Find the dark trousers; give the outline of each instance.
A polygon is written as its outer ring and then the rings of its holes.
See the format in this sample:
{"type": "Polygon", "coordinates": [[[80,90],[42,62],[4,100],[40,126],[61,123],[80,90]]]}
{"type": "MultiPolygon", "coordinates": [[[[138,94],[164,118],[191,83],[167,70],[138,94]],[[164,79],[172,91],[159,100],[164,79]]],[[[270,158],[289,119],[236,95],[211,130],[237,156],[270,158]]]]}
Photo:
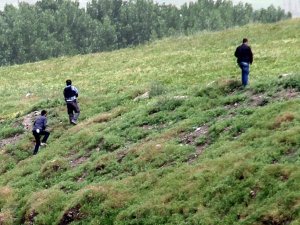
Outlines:
{"type": "Polygon", "coordinates": [[[43,143],[46,143],[48,138],[50,134],[48,131],[40,131],[40,133],[38,133],[35,131],[33,131],[33,134],[35,138],[36,142],[36,143],[33,154],[34,154],[34,155],[38,153],[39,147],[41,143],[41,138],[42,134],[44,136],[42,140],[43,143]]]}
{"type": "Polygon", "coordinates": [[[77,101],[73,101],[71,102],[67,102],[67,111],[69,116],[70,124],[73,120],[74,121],[76,122],[80,113],[80,111],[77,101]],[[75,112],[75,116],[74,114],[75,112]]]}

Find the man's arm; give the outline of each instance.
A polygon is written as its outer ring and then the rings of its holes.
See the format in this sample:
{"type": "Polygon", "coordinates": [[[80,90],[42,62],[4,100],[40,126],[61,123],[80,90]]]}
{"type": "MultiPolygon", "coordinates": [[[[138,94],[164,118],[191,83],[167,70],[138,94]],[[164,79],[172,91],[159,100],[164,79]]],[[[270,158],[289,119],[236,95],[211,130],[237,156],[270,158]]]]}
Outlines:
{"type": "Polygon", "coordinates": [[[77,88],[73,86],[72,86],[74,93],[75,91],[75,96],[78,97],[78,93],[79,93],[77,88]]]}
{"type": "Polygon", "coordinates": [[[250,64],[252,64],[253,60],[253,54],[251,49],[249,46],[249,54],[250,64]]]}
{"type": "Polygon", "coordinates": [[[65,93],[66,89],[63,90],[64,99],[66,100],[66,94],[65,93]]]}
{"type": "Polygon", "coordinates": [[[237,59],[239,55],[238,52],[239,48],[236,48],[235,53],[234,54],[237,59]]]}
{"type": "Polygon", "coordinates": [[[44,118],[43,123],[43,130],[45,130],[47,126],[47,118],[44,118]]]}

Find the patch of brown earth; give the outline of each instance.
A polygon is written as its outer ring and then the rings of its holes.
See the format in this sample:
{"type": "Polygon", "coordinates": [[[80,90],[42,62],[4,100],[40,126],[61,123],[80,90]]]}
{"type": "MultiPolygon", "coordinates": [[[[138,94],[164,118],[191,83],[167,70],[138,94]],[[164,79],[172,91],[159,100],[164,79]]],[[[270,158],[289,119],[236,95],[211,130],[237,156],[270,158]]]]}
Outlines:
{"type": "Polygon", "coordinates": [[[264,93],[257,94],[249,93],[248,94],[250,101],[250,105],[253,106],[262,106],[267,105],[270,101],[279,100],[288,100],[300,97],[300,92],[296,89],[285,89],[278,92],[274,95],[269,97],[267,95],[266,97],[264,93]]]}
{"type": "Polygon", "coordinates": [[[278,99],[287,100],[295,98],[300,97],[300,93],[297,89],[293,89],[291,88],[289,89],[285,89],[279,92],[275,95],[275,99],[278,99]]]}
{"type": "Polygon", "coordinates": [[[158,125],[144,125],[141,127],[145,130],[158,130],[166,128],[168,126],[165,124],[162,124],[158,125]]]}
{"type": "Polygon", "coordinates": [[[255,106],[255,107],[267,105],[269,102],[268,98],[267,98],[262,94],[255,94],[251,96],[250,97],[250,106],[255,106]]]}
{"type": "Polygon", "coordinates": [[[35,223],[35,218],[38,214],[34,209],[28,214],[23,216],[22,221],[21,219],[21,224],[34,225],[35,223]]]}
{"type": "Polygon", "coordinates": [[[83,157],[85,156],[81,157],[80,157],[76,159],[72,160],[70,160],[71,167],[73,168],[83,163],[88,160],[88,157],[83,157]]]}
{"type": "Polygon", "coordinates": [[[68,211],[64,213],[63,217],[60,221],[59,225],[66,225],[72,223],[74,221],[79,220],[84,217],[83,216],[83,215],[80,211],[81,206],[79,205],[78,205],[74,207],[69,209],[68,211]]]}
{"type": "Polygon", "coordinates": [[[193,132],[186,134],[184,134],[181,138],[181,143],[191,145],[195,145],[196,147],[196,151],[188,157],[187,162],[190,163],[194,162],[198,157],[202,154],[209,144],[208,142],[199,145],[199,144],[196,143],[196,139],[202,136],[203,136],[207,137],[209,128],[207,124],[206,126],[205,123],[203,126],[196,128],[193,132]]]}
{"type": "Polygon", "coordinates": [[[15,136],[7,138],[0,140],[0,149],[5,146],[9,144],[16,144],[22,137],[22,135],[15,135],[15,136]]]}
{"type": "Polygon", "coordinates": [[[35,117],[39,115],[39,112],[37,111],[32,112],[30,113],[25,116],[24,117],[22,123],[23,126],[25,130],[30,131],[32,130],[33,123],[35,119],[35,117]]]}
{"type": "Polygon", "coordinates": [[[117,162],[120,163],[121,163],[124,158],[125,158],[128,153],[127,151],[121,151],[117,152],[117,157],[116,155],[117,159],[117,162]]]}
{"type": "Polygon", "coordinates": [[[206,143],[202,145],[196,147],[196,149],[195,153],[191,154],[188,158],[187,162],[189,163],[193,163],[204,151],[208,146],[210,144],[206,143]]]}
{"type": "MultiPolygon", "coordinates": [[[[33,123],[35,118],[38,114],[40,112],[35,111],[23,117],[22,121],[21,123],[25,130],[31,132],[33,123]]],[[[23,135],[15,135],[15,136],[7,138],[0,140],[0,149],[5,146],[11,144],[16,144],[21,139],[23,135]]]]}
{"type": "Polygon", "coordinates": [[[28,220],[30,225],[34,225],[35,223],[35,218],[38,214],[34,209],[28,216],[28,220]]]}
{"type": "Polygon", "coordinates": [[[275,215],[269,214],[271,215],[267,215],[262,218],[261,221],[263,225],[287,225],[291,223],[291,218],[287,217],[289,216],[281,215],[275,215]]]}
{"type": "Polygon", "coordinates": [[[84,181],[86,176],[89,174],[86,172],[84,172],[76,181],[79,183],[84,181]]]}
{"type": "Polygon", "coordinates": [[[182,135],[181,138],[181,143],[193,145],[196,144],[196,139],[201,136],[205,136],[209,133],[208,132],[209,127],[207,125],[203,125],[203,126],[196,128],[193,132],[186,134],[182,135]]]}
{"type": "Polygon", "coordinates": [[[223,107],[228,110],[232,109],[236,109],[241,106],[240,105],[240,104],[236,102],[236,103],[229,104],[223,107]]]}

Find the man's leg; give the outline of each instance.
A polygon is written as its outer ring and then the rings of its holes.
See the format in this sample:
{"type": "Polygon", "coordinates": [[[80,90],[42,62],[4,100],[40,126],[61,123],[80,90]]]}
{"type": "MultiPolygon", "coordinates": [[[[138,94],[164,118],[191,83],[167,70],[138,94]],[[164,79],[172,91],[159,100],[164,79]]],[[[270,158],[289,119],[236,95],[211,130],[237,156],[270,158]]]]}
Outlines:
{"type": "Polygon", "coordinates": [[[42,140],[42,143],[46,143],[48,138],[50,134],[51,133],[47,131],[43,131],[42,130],[41,135],[45,135],[44,136],[42,140]]]}
{"type": "Polygon", "coordinates": [[[74,112],[75,112],[73,120],[76,124],[78,119],[78,118],[80,114],[80,109],[77,102],[74,102],[73,107],[74,105],[74,112]]]}
{"type": "Polygon", "coordinates": [[[35,138],[36,143],[35,146],[33,153],[33,155],[36,155],[39,149],[40,143],[40,138],[41,138],[39,134],[37,133],[35,132],[37,131],[33,131],[33,134],[35,138]]]}
{"type": "Polygon", "coordinates": [[[247,63],[243,63],[243,61],[240,65],[240,67],[242,71],[242,85],[244,86],[248,85],[249,68],[249,64],[247,63]]]}
{"type": "Polygon", "coordinates": [[[73,110],[72,102],[67,102],[67,110],[69,117],[69,122],[72,123],[74,117],[73,110]]]}

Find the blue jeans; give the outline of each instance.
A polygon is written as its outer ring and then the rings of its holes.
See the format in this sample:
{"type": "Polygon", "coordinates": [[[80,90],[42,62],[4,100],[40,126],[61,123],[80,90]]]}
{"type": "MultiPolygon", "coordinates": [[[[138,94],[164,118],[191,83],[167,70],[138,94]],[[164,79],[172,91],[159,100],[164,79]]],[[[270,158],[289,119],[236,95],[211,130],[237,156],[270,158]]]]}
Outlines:
{"type": "Polygon", "coordinates": [[[250,70],[250,66],[249,63],[245,62],[240,62],[239,65],[240,69],[241,67],[242,75],[242,82],[243,86],[246,86],[248,83],[248,78],[250,70]]]}

